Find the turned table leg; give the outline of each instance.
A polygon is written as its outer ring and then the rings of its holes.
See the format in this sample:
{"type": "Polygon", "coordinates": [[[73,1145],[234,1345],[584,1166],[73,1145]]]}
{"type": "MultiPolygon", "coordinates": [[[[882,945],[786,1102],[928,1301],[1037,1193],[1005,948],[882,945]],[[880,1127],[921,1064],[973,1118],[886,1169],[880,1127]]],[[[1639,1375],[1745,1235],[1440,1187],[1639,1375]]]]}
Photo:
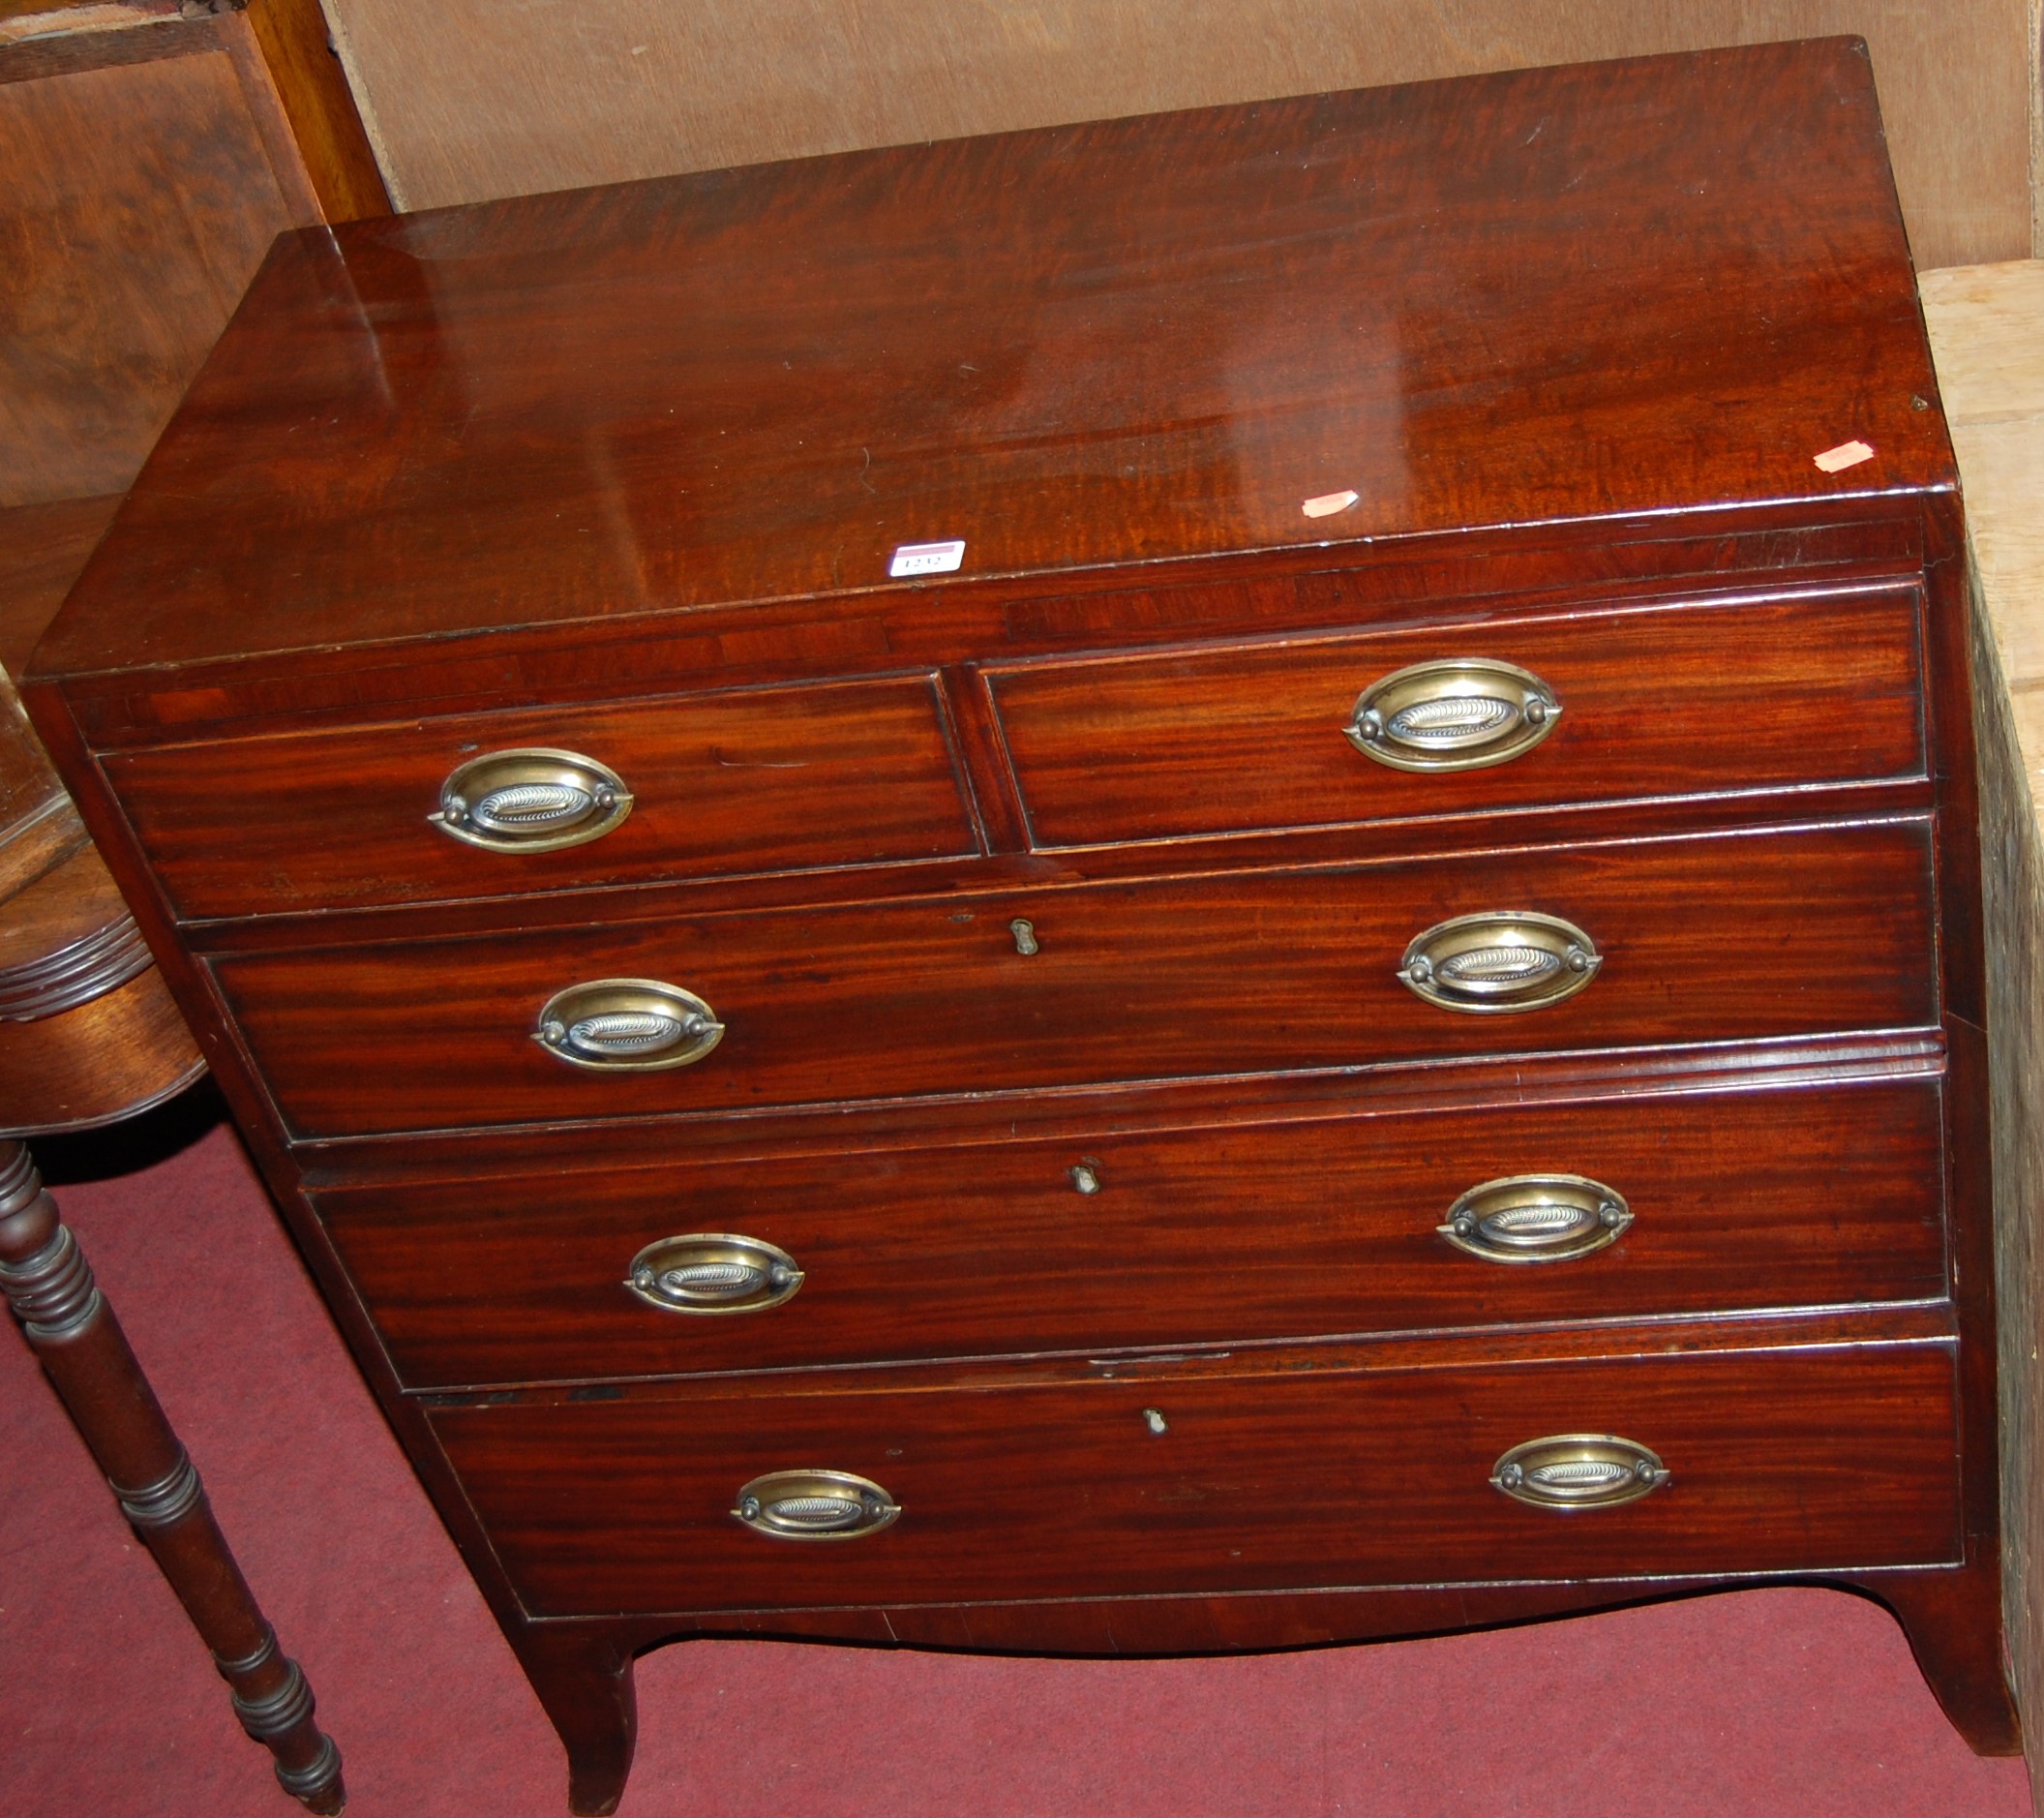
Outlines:
{"type": "Polygon", "coordinates": [[[339,1749],[314,1723],[314,1698],[297,1664],[283,1655],[219,1529],[198,1479],[75,1241],[20,1141],[0,1138],[0,1288],[127,1516],[180,1599],[231,1690],[233,1708],[247,1733],[272,1750],[281,1785],[314,1813],[338,1814],[346,1799],[339,1749]]]}

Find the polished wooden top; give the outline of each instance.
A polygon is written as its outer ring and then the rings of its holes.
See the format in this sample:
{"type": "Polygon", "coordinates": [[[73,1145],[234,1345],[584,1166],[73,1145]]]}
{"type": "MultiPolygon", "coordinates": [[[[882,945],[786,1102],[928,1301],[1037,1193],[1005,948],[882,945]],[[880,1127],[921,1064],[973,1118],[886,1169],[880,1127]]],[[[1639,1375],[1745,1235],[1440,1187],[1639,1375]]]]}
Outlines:
{"type": "Polygon", "coordinates": [[[1948,487],[1953,475],[1863,45],[1834,39],[1378,89],[825,158],[464,208],[283,237],[31,668],[45,676],[885,588],[896,545],[963,538],[961,579],[1043,576],[1087,567],[1519,524],[1948,487]],[[1812,457],[1856,439],[1876,457],[1829,474],[1812,457]],[[1308,518],[1304,500],[1352,491],[1352,507],[1308,518]]]}

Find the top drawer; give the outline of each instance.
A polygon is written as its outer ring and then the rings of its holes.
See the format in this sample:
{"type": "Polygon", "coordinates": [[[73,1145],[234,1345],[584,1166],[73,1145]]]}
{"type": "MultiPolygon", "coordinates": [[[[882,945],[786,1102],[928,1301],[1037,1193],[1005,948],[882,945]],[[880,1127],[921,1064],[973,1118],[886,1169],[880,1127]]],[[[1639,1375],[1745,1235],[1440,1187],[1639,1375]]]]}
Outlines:
{"type": "Polygon", "coordinates": [[[1565,614],[1397,631],[996,666],[986,670],[1037,848],[1053,848],[1309,826],[1349,825],[1503,810],[1924,775],[1918,589],[1902,584],[1834,595],[1565,614]],[[1400,722],[1360,745],[1349,732],[1375,683],[1421,664],[1440,666],[1384,695],[1379,719],[1400,722]]]}
{"type": "Polygon", "coordinates": [[[202,918],[483,897],[586,887],[968,855],[977,851],[930,676],[909,677],[468,716],[109,754],[104,767],[179,915],[202,918]],[[576,753],[615,774],[632,800],[627,813],[594,839],[552,845],[544,822],[493,847],[455,837],[430,822],[455,771],[493,752],[537,747],[576,753]]]}

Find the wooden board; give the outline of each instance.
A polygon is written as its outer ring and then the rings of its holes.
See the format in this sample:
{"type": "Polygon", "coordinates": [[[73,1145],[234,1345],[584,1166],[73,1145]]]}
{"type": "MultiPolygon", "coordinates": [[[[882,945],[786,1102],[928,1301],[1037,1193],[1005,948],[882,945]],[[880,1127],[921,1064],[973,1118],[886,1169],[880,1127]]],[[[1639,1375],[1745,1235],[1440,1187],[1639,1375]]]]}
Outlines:
{"type": "Polygon", "coordinates": [[[119,494],[68,500],[0,511],[0,670],[18,675],[33,645],[56,611],[119,504],[119,494]]]}
{"type": "Polygon", "coordinates": [[[1838,33],[1863,33],[1873,46],[1897,176],[1919,266],[2016,258],[2031,251],[2030,145],[2034,61],[2029,0],[997,0],[968,8],[946,0],[580,0],[573,8],[465,0],[327,0],[328,15],[394,197],[406,209],[820,152],[1518,67],[1838,33]]]}
{"type": "Polygon", "coordinates": [[[1998,1287],[1999,1316],[2005,1625],[2014,1685],[2036,1770],[2035,1739],[2044,1736],[2044,1383],[2038,1355],[2044,1321],[2044,1137],[2035,1109],[2044,1100],[2044,829],[2037,806],[2044,799],[2044,542],[2035,531],[2035,501],[2044,479],[2044,260],[1930,273],[1921,282],[1925,310],[1967,497],[1977,598],[1973,659],[1980,755],[1984,904],[1989,963],[1998,1287]]]}
{"type": "MultiPolygon", "coordinates": [[[[633,675],[653,674],[662,638],[703,639],[706,619],[647,627],[627,615],[783,600],[786,618],[718,634],[718,659],[761,653],[755,631],[816,673],[1027,654],[1195,607],[1211,578],[1172,561],[1284,550],[1296,573],[1343,565],[1328,548],[1445,532],[1459,557],[1467,529],[1622,517],[1696,498],[1729,506],[1822,500],[1813,526],[1840,523],[1848,500],[1952,481],[1922,330],[1864,56],[1835,39],[1801,50],[1648,59],[1254,106],[847,157],[360,224],[281,244],[40,650],[44,674],[231,658],[304,649],[525,626],[617,623],[633,675]],[[964,545],[911,624],[877,634],[878,612],[802,603],[915,580],[890,572],[897,548],[956,537],[964,545]],[[1736,143],[1703,134],[1676,93],[1738,84],[1766,85],[1736,143]],[[1830,473],[1813,456],[1856,438],[1879,457],[1830,473]],[[1335,518],[1307,516],[1302,503],[1345,487],[1357,502],[1335,518]],[[1072,588],[1108,584],[1147,601],[1072,603],[1072,588]]],[[[1356,622],[1358,581],[1305,622],[1356,622]]],[[[162,711],[218,720],[218,701],[188,698],[162,711]]],[[[1491,566],[1457,591],[1487,596],[1503,585],[1491,566]]],[[[448,650],[431,665],[442,684],[467,657],[448,650]]],[[[403,658],[401,691],[428,678],[403,658]]]]}
{"type": "Polygon", "coordinates": [[[8,678],[17,673],[39,632],[55,612],[113,512],[117,497],[70,500],[0,511],[0,901],[12,906],[12,894],[42,875],[86,839],[8,678]]]}
{"type": "Polygon", "coordinates": [[[128,484],[278,231],[318,219],[302,174],[280,174],[225,39],[205,22],[175,22],[92,36],[92,53],[147,48],[147,59],[68,71],[45,43],[14,46],[0,62],[0,167],[12,173],[0,205],[0,507],[119,491],[128,484]]]}
{"type": "MultiPolygon", "coordinates": [[[[95,1127],[136,1113],[180,1090],[204,1069],[195,1042],[153,966],[134,975],[135,935],[117,889],[58,781],[5,673],[0,673],[0,995],[10,1014],[0,1025],[0,1126],[9,1136],[95,1127]],[[62,986],[46,975],[67,953],[74,962],[62,986]],[[45,983],[24,993],[24,974],[44,973],[45,983]],[[33,1019],[19,1016],[40,996],[33,1019]],[[43,1009],[71,999],[69,1009],[43,1009]],[[100,992],[78,1003],[76,993],[100,992]]],[[[0,663],[14,668],[57,605],[112,511],[114,499],[86,499],[0,511],[0,663]]]]}
{"type": "Polygon", "coordinates": [[[121,491],[130,481],[278,232],[294,226],[385,212],[386,202],[311,0],[260,0],[247,11],[186,19],[121,8],[61,7],[0,18],[0,167],[10,174],[0,200],[0,509],[121,491]]]}

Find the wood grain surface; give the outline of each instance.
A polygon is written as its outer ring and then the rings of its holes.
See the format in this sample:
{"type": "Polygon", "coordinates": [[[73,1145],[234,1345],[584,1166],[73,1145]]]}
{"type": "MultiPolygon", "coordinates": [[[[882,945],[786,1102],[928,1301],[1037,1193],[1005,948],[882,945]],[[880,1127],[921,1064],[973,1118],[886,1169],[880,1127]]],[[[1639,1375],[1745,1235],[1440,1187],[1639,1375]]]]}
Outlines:
{"type": "Polygon", "coordinates": [[[1031,1143],[702,1164],[679,1142],[662,1167],[619,1168],[601,1143],[557,1141],[555,1163],[511,1174],[480,1144],[468,1182],[337,1188],[313,1196],[409,1387],[427,1387],[1038,1351],[1237,1343],[1289,1337],[1941,1297],[1945,1290],[1943,1220],[1937,1196],[1941,1113],[1936,1081],[1859,1081],[1819,1088],[1673,1098],[1643,1117],[1636,1101],[1373,1115],[1344,1121],[1153,1134],[1109,1131],[1031,1143]],[[1436,1230],[1459,1194],[1488,1180],[1540,1170],[1588,1176],[1623,1194],[1637,1223],[1611,1247],[1573,1261],[1502,1265],[1456,1250],[1436,1230]],[[632,1257],[654,1239],[693,1232],[741,1232],[788,1251],[806,1274],[795,1299],[757,1314],[676,1314],[648,1307],[622,1286],[632,1257]],[[1072,1170],[1084,1167],[1098,1189],[1080,1193],[1072,1170]]]}
{"type": "Polygon", "coordinates": [[[698,1383],[671,1398],[444,1409],[430,1416],[530,1611],[543,1615],[1287,1588],[1446,1580],[1592,1578],[1690,1570],[1735,1557],[1747,1570],[1809,1570],[1951,1560],[1961,1545],[1949,1438],[1954,1399],[1951,1349],[1928,1345],[1643,1357],[1620,1373],[1591,1362],[1401,1371],[1318,1369],[1287,1352],[1223,1380],[1153,1377],[917,1391],[839,1380],[758,1390],[698,1383]],[[1616,1434],[1655,1449],[1673,1475],[1665,1490],[1621,1507],[1560,1514],[1512,1501],[1488,1482],[1499,1455],[1524,1439],[1575,1433],[1616,1434]],[[763,1539],[729,1515],[739,1489],[760,1473],[789,1468],[846,1470],[881,1484],[905,1511],[890,1529],[827,1546],[763,1539]]]}
{"type": "Polygon", "coordinates": [[[86,499],[0,511],[0,901],[6,901],[89,848],[88,837],[28,719],[13,682],[36,636],[55,611],[118,502],[113,499],[86,499]]]}
{"type": "Polygon", "coordinates": [[[390,213],[390,201],[318,0],[241,0],[247,27],[289,127],[290,140],[326,220],[340,222],[390,213]]]}
{"type": "MultiPolygon", "coordinates": [[[[1700,519],[1655,515],[1615,527],[1602,520],[1373,545],[1367,565],[1341,544],[1144,564],[1134,587],[1127,569],[1053,573],[1023,583],[992,579],[890,593],[767,602],[707,614],[640,615],[501,630],[484,640],[436,640],[429,655],[408,641],[402,599],[358,600],[363,647],[217,657],[141,674],[121,667],[66,678],[64,696],[89,746],[107,750],[268,730],[356,727],[365,719],[619,700],[653,691],[743,687],[941,667],[964,675],[989,658],[1418,625],[1439,620],[1474,631],[1492,619],[1613,607],[1723,602],[1812,587],[1921,586],[1925,552],[1922,520],[1863,498],[1828,501],[1819,515],[1794,505],[1737,507],[1700,519]]],[[[947,686],[962,745],[984,756],[998,747],[982,686],[947,686]]]]}
{"type": "Polygon", "coordinates": [[[1664,1042],[1711,1042],[1935,1022],[1929,824],[1903,820],[1730,838],[1632,842],[1413,863],[854,907],[549,929],[481,939],[224,955],[212,970],[289,1127],[299,1137],[1087,1085],[1664,1042]],[[1606,955],[1599,977],[1566,1002],[1516,1015],[1472,1015],[1424,1004],[1395,976],[1412,937],[1452,916],[1529,908],[1570,920],[1606,955]],[[532,1039],[552,995],[584,980],[657,979],[698,993],[727,1026],[720,1045],[702,1062],[661,1073],[606,1073],[564,1064],[532,1039]],[[1040,951],[1025,957],[1009,929],[1015,917],[1032,920],[1040,951]]]}
{"type": "Polygon", "coordinates": [[[0,670],[18,678],[34,644],[55,613],[118,505],[120,494],[53,500],[45,504],[0,510],[0,670]]]}
{"type": "MultiPolygon", "coordinates": [[[[32,665],[29,695],[357,1351],[568,1746],[576,1809],[610,1810],[630,1762],[632,1649],[718,1624],[887,1641],[893,1607],[918,1637],[1113,1645],[1091,1596],[1169,1600],[1137,1633],[1259,1647],[1297,1635],[1309,1589],[1449,1586],[1399,1608],[1468,1621],[1458,1582],[1515,1584],[1493,1616],[1788,1570],[1881,1587],[1975,1746],[2013,1744],[1999,1646],[1984,1010],[1961,532],[1952,469],[1862,51],[1838,41],[1327,98],[755,168],[356,227],[285,241],[32,665]],[[684,881],[681,822],[627,875],[594,848],[523,894],[451,895],[377,835],[311,863],[256,837],[203,886],[233,917],[178,924],[164,875],[250,761],[262,807],[434,787],[423,723],[616,725],[666,693],[872,699],[926,676],[977,820],[980,853],[684,881]],[[1339,826],[1339,783],[1287,762],[1291,682],[1329,687],[1324,736],[1341,756],[1338,640],[1380,650],[1548,624],[1574,704],[1527,764],[1451,781],[1432,812],[1339,826]],[[1441,1200],[1559,1133],[1584,1173],[1673,1170],[1608,1253],[1509,1279],[1438,1244],[1441,1200]],[[1488,909],[1566,916],[1605,955],[1587,990],[1524,1016],[1466,1016],[1421,1002],[1394,970],[1430,924],[1488,909]],[[701,1213],[738,1227],[768,1218],[815,1272],[788,1304],[705,1346],[618,1298],[633,1251],[701,1213]],[[574,981],[663,976],[708,998],[725,1033],[696,1067],[605,1075],[568,1067],[531,1040],[545,1000],[574,981]],[[1606,1522],[1518,1510],[1486,1481],[1505,1445],[1552,1431],[1621,1432],[1667,1451],[1675,1482],[1606,1522]],[[741,1531],[727,1514],[745,1475],[793,1463],[899,1475],[904,1520],[869,1545],[791,1550],[741,1531]],[[1698,750],[1690,773],[1634,723],[1642,795],[1568,804],[1571,721],[1623,745],[1625,670],[1698,750]],[[962,537],[955,574],[890,580],[896,545],[962,537]],[[1030,791],[1058,837],[1120,842],[1027,850],[1030,791]],[[1833,474],[1812,457],[1851,438],[1875,455],[1833,474]]],[[[758,812],[711,788],[707,853],[838,851],[857,788],[809,827],[765,780],[758,812]]],[[[645,747],[688,794],[688,737],[662,726],[645,747]]]]}
{"type": "MultiPolygon", "coordinates": [[[[1593,803],[1760,792],[1924,776],[1918,592],[1902,586],[1725,607],[1430,626],[1389,636],[1194,647],[1145,657],[1110,656],[988,667],[987,742],[968,753],[952,749],[940,698],[926,678],[684,696],[598,709],[573,707],[109,753],[105,768],[181,916],[198,918],[313,911],[977,855],[976,822],[1013,796],[1040,847],[1301,827],[1382,825],[1593,803]],[[1562,695],[1561,724],[1532,754],[1474,773],[1417,775],[1387,770],[1358,752],[1343,732],[1361,686],[1416,658],[1475,650],[1536,665],[1562,695]],[[450,771],[480,751],[535,745],[572,748],[613,768],[635,795],[630,818],[595,842],[553,852],[482,851],[451,840],[425,821],[450,771]]],[[[977,686],[962,675],[949,687],[950,712],[963,722],[977,686]]]]}
{"type": "Polygon", "coordinates": [[[89,843],[81,840],[74,851],[38,877],[11,891],[5,899],[5,919],[0,921],[0,981],[17,969],[31,965],[98,931],[129,921],[125,905],[104,864],[89,843]]]}
{"type": "Polygon", "coordinates": [[[1445,621],[1396,635],[1186,649],[1134,658],[1111,656],[984,668],[1035,845],[1049,847],[1463,813],[1495,814],[1536,805],[1764,789],[1824,781],[1921,775],[1923,764],[1918,602],[1909,589],[1836,598],[1593,617],[1573,615],[1465,627],[1445,621]],[[1502,766],[1420,775],[1389,769],[1358,751],[1344,734],[1366,687],[1413,662],[1477,655],[1527,668],[1554,690],[1561,709],[1553,730],[1533,749],[1502,766]]]}
{"type": "Polygon", "coordinates": [[[1984,838],[1983,897],[1990,966],[1996,1264],[2000,1350],[2002,1502],[2006,1628],[2016,1698],[2032,1724],[2044,1715],[2044,1612],[2037,1595],[2038,1574],[2044,1567],[2044,1379],[2035,1356],[2044,1310],[2044,1151],[2032,1110],[2044,1065],[2044,825],[2040,825],[2035,769],[2044,756],[2044,699],[2034,690],[2011,696],[1998,650],[1994,618],[1983,600],[1975,630],[1984,838]]]}
{"type": "Polygon", "coordinates": [[[2007,687],[2019,695],[2044,688],[2044,528],[2029,505],[2044,484],[2044,365],[2035,352],[2036,326],[2044,318],[2044,260],[1927,274],[1922,291],[1957,452],[1968,474],[1968,544],[1993,621],[1999,663],[2007,687]]]}
{"type": "Polygon", "coordinates": [[[0,0],[0,43],[126,28],[178,15],[182,0],[0,0]]]}
{"type": "Polygon", "coordinates": [[[273,163],[271,141],[281,122],[256,117],[263,103],[236,64],[233,21],[175,20],[90,36],[76,46],[35,42],[0,48],[0,163],[13,174],[0,207],[0,507],[119,492],[131,481],[279,230],[318,219],[303,177],[273,163]]]}
{"type": "Polygon", "coordinates": [[[159,972],[152,968],[90,1003],[40,1021],[10,1025],[0,1050],[0,1100],[8,1108],[0,1127],[9,1136],[33,1136],[99,1127],[135,1114],[181,1092],[206,1071],[205,1061],[159,972]]]}
{"type": "Polygon", "coordinates": [[[779,166],[299,235],[280,246],[43,647],[45,675],[884,589],[897,545],[965,539],[959,578],[1067,576],[1090,567],[1257,550],[1358,549],[1366,539],[1664,511],[1675,503],[1841,502],[1952,480],[1922,333],[1864,55],[1838,42],[1389,90],[779,166]],[[1685,93],[1737,83],[1736,126],[1700,134],[1685,93]],[[1830,475],[1812,457],[1856,437],[1878,458],[1830,475]],[[1362,498],[1338,519],[1307,519],[1301,500],[1347,486],[1362,498]]]}
{"type": "Polygon", "coordinates": [[[411,208],[813,153],[1322,90],[1720,45],[1860,31],[1873,47],[1905,210],[1922,265],[2021,257],[2031,250],[2030,138],[2037,55],[2027,0],[1949,0],[1936,8],[1891,0],[1100,0],[956,7],[940,0],[734,0],[678,10],[652,0],[586,0],[571,10],[476,0],[331,0],[328,9],[395,192],[411,208]]]}
{"type": "MultiPolygon", "coordinates": [[[[0,1130],[14,1136],[94,1127],[133,1114],[179,1091],[204,1070],[195,1042],[148,957],[122,897],[28,722],[9,675],[0,670],[0,1130]]],[[[111,512],[112,500],[92,499],[0,511],[0,663],[17,651],[55,607],[111,512]]]]}
{"type": "Polygon", "coordinates": [[[184,916],[227,916],[516,894],[582,887],[977,855],[979,846],[932,678],[914,677],[797,689],[773,689],[433,721],[125,754],[108,764],[151,860],[184,916]],[[480,850],[428,824],[450,772],[483,752],[526,747],[568,748],[611,767],[635,798],[628,818],[598,840],[548,853],[480,850]]]}
{"type": "MultiPolygon", "coordinates": [[[[50,765],[13,687],[0,677],[0,841],[12,841],[28,822],[61,807],[71,828],[83,837],[75,814],[70,814],[61,784],[50,765]]],[[[14,883],[15,866],[12,862],[0,862],[0,878],[14,883]]]]}
{"type": "Polygon", "coordinates": [[[1972,652],[1980,755],[1983,875],[1992,1044],[1996,1267],[1999,1323],[2005,1620],[2014,1686],[2032,1735],[2044,1724],[2044,1601],[2037,1592],[2044,1553],[2044,1388],[2036,1357],[2044,1311],[2044,1153],[2033,1109],[2044,1074],[2044,833],[2037,806],[2044,799],[2044,549],[2030,506],[2044,478],[2044,359],[2037,350],[2044,322],[2044,262],[2023,262],[1927,274],[1923,286],[1926,316],[1966,482],[1975,600],[1972,652]]]}

